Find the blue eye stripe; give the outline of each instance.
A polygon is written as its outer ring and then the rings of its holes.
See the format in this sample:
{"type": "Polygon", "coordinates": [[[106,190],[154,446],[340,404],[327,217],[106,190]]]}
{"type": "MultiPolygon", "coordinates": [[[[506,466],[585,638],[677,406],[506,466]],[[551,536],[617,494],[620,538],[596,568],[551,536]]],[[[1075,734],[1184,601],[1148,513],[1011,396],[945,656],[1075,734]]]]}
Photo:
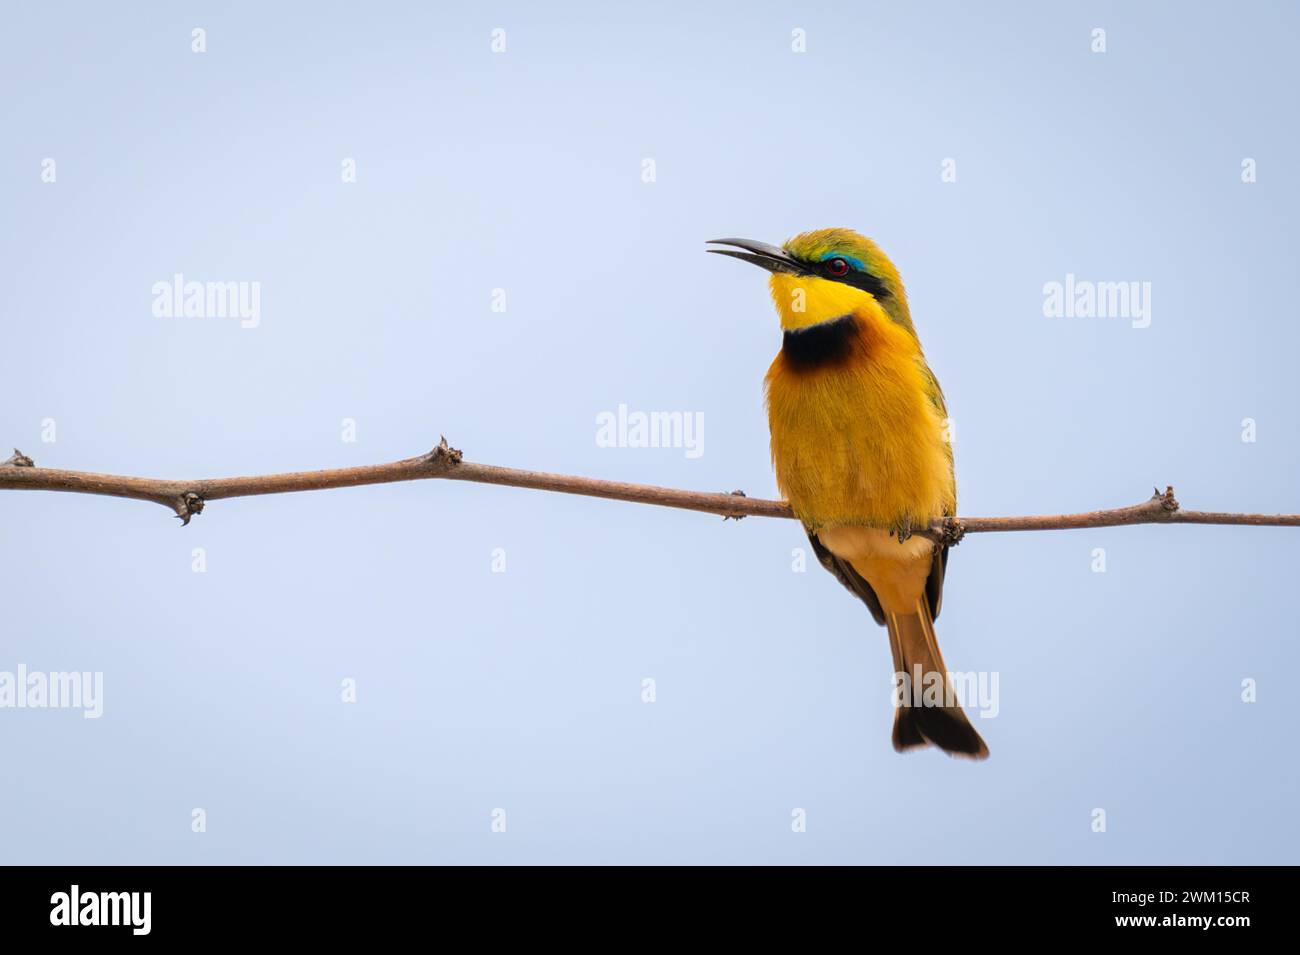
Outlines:
{"type": "Polygon", "coordinates": [[[855,269],[859,271],[865,271],[863,262],[853,257],[833,251],[825,253],[819,261],[827,261],[833,258],[838,258],[842,259],[855,269]]]}

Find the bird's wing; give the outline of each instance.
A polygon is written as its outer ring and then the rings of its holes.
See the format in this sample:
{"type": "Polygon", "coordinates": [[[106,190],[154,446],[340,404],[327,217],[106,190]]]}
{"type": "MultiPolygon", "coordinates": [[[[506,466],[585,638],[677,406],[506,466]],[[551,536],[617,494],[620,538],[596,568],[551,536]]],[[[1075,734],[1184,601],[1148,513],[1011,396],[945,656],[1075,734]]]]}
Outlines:
{"type": "MultiPolygon", "coordinates": [[[[926,393],[942,419],[947,420],[948,416],[945,399],[939,382],[922,355],[918,359],[926,381],[926,393]]],[[[946,454],[948,459],[950,475],[954,470],[952,443],[948,441],[946,449],[946,454]]]]}
{"type": "Polygon", "coordinates": [[[852,566],[849,562],[836,556],[820,542],[813,530],[805,527],[810,542],[817,557],[822,566],[831,573],[848,589],[862,600],[868,607],[875,621],[883,627],[886,623],[886,617],[878,597],[871,586],[852,566]]]}
{"type": "Polygon", "coordinates": [[[940,609],[949,548],[946,544],[936,548],[932,561],[931,569],[926,584],[926,594],[930,607],[932,620],[937,620],[940,609]]]}
{"type": "MultiPolygon", "coordinates": [[[[926,594],[930,605],[932,618],[937,620],[940,611],[942,592],[948,557],[948,546],[944,545],[936,549],[926,588],[926,594]]],[[[922,357],[921,363],[926,379],[928,396],[940,415],[946,420],[948,416],[945,399],[940,385],[935,375],[922,357]]],[[[946,444],[949,472],[954,475],[955,484],[955,469],[952,444],[949,440],[946,444]]],[[[946,518],[955,515],[946,513],[946,518]]]]}

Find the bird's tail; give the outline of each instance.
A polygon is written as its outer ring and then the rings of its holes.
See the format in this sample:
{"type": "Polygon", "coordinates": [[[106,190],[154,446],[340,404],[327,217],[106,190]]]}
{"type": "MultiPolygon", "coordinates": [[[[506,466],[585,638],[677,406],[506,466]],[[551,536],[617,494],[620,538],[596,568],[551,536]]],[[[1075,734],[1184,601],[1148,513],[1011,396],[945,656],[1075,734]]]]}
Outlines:
{"type": "Polygon", "coordinates": [[[948,754],[984,760],[988,755],[988,748],[965,714],[955,696],[936,639],[932,617],[924,595],[917,601],[917,612],[913,614],[888,613],[887,623],[895,669],[895,679],[902,685],[897,697],[892,739],[894,748],[899,752],[933,743],[948,754]]]}

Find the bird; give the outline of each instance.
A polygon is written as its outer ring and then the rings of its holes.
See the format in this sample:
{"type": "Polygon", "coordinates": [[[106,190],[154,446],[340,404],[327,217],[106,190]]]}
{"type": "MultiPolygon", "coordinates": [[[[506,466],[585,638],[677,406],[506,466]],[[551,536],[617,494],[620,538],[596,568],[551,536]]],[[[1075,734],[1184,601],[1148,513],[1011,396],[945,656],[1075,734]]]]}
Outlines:
{"type": "Polygon", "coordinates": [[[801,233],[779,247],[754,240],[730,238],[707,241],[708,250],[765,268],[783,335],[782,344],[764,379],[771,455],[778,488],[805,530],[818,561],[868,607],[875,622],[887,628],[895,673],[893,748],[900,752],[933,745],[950,755],[984,760],[989,750],[957,700],[935,634],[948,558],[948,545],[917,533],[956,513],[956,483],[949,421],[943,391],[925,359],[898,270],[874,241],[851,229],[831,228],[801,233]]]}

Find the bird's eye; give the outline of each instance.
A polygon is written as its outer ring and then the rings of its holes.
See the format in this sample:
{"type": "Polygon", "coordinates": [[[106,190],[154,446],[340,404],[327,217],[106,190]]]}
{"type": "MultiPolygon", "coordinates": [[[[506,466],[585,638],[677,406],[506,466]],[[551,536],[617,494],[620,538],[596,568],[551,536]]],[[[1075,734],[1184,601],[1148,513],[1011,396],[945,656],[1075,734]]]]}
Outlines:
{"type": "Polygon", "coordinates": [[[845,259],[836,257],[830,259],[825,262],[825,267],[828,273],[834,276],[844,276],[849,270],[849,265],[845,259]]]}

